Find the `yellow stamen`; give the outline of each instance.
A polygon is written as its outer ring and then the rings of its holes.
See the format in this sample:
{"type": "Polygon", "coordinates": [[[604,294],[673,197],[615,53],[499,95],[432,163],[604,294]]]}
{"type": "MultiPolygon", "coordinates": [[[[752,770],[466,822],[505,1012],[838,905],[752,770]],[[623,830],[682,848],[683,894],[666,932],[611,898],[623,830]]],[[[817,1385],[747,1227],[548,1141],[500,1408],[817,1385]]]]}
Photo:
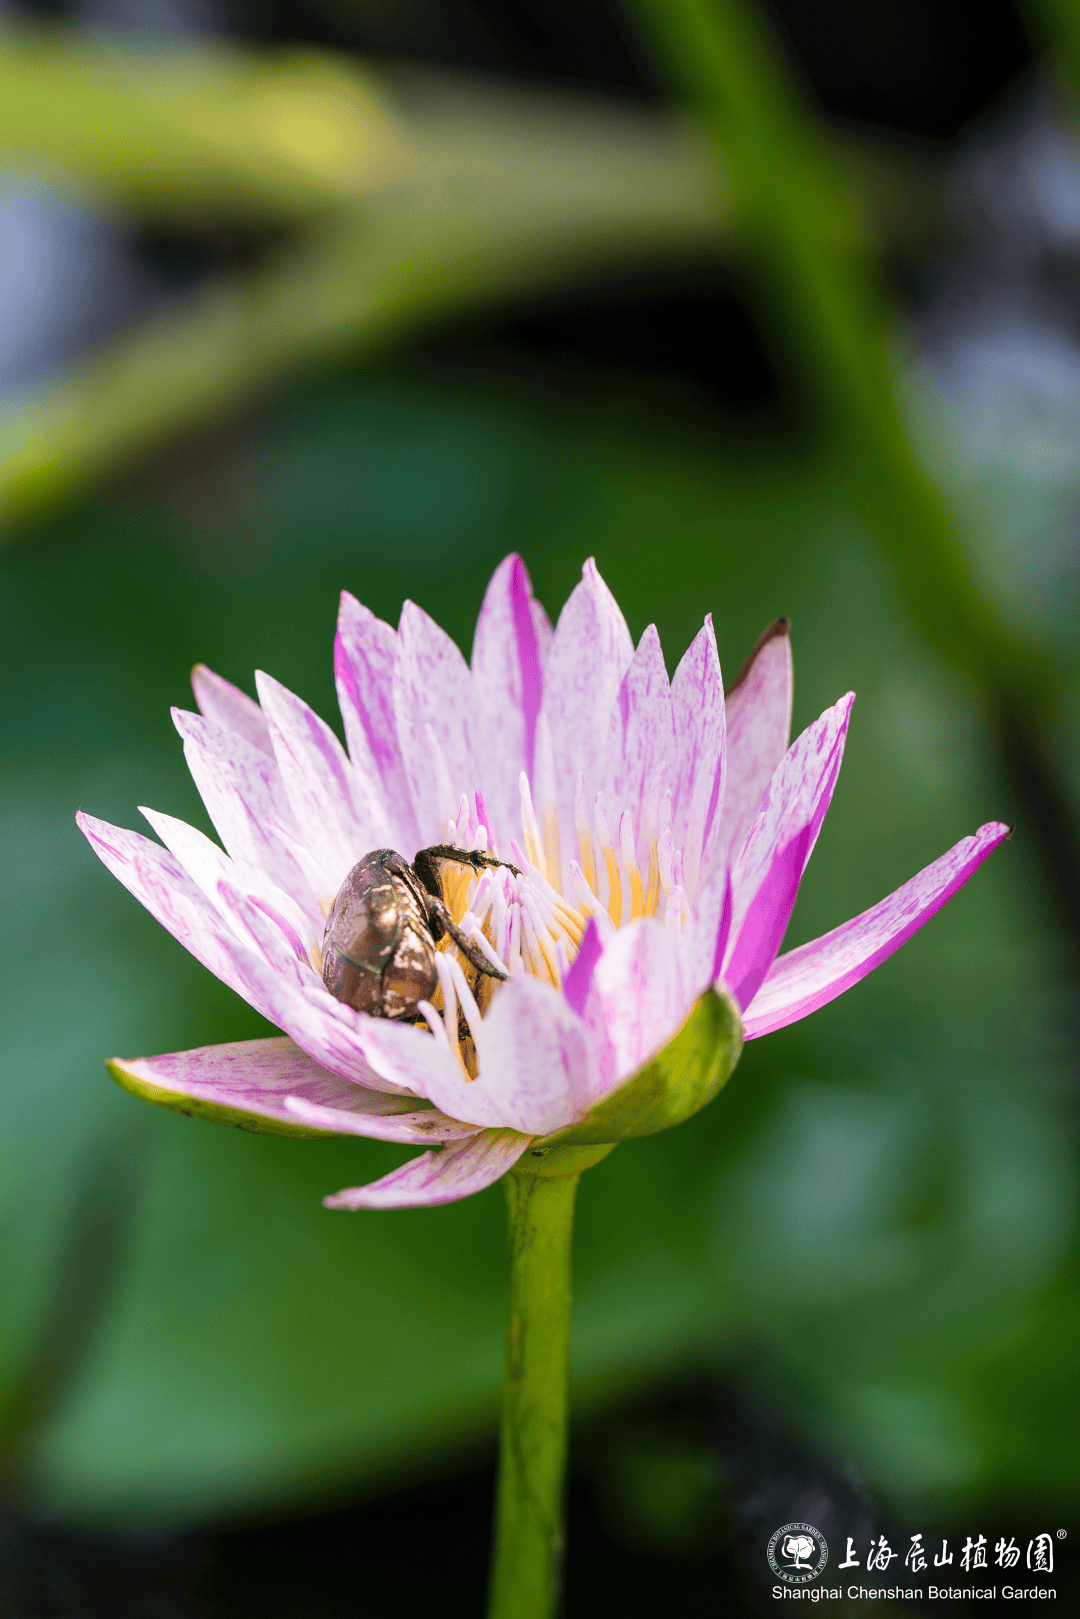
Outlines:
{"type": "Polygon", "coordinates": [[[551,874],[551,880],[559,882],[561,875],[561,856],[560,837],[557,811],[553,806],[544,815],[544,835],[543,840],[546,859],[546,871],[551,874]]]}
{"type": "Polygon", "coordinates": [[[533,805],[529,783],[526,774],[522,771],[519,778],[519,787],[521,803],[521,817],[526,853],[530,862],[538,868],[545,878],[547,877],[547,865],[538,823],[533,805]]]}
{"type": "Polygon", "coordinates": [[[603,794],[599,793],[596,798],[594,808],[594,824],[596,828],[596,835],[604,858],[608,879],[609,895],[607,909],[614,926],[619,927],[621,922],[622,898],[621,878],[616,855],[610,837],[606,817],[603,794]]]}
{"type": "Polygon", "coordinates": [[[585,788],[583,775],[579,774],[575,791],[575,825],[577,834],[581,867],[588,885],[594,892],[598,892],[595,852],[586,809],[585,788]]]}
{"type": "Polygon", "coordinates": [[[644,911],[646,915],[652,916],[656,914],[658,902],[660,884],[657,842],[655,836],[651,842],[650,849],[649,872],[644,904],[644,911]]]}
{"type": "Polygon", "coordinates": [[[620,840],[623,863],[630,880],[631,900],[630,920],[636,919],[644,914],[644,894],[641,876],[637,862],[633,839],[631,817],[628,811],[624,811],[620,821],[620,840]]]}
{"type": "Polygon", "coordinates": [[[537,907],[530,900],[526,900],[523,910],[523,920],[530,943],[539,954],[547,977],[556,988],[561,988],[561,978],[559,974],[554,942],[540,915],[537,907]]]}
{"type": "Polygon", "coordinates": [[[622,905],[621,879],[614,849],[608,844],[603,850],[609,885],[608,914],[616,927],[620,926],[622,905]]]}
{"type": "Polygon", "coordinates": [[[556,917],[576,947],[579,947],[583,939],[586,922],[578,913],[574,911],[557,895],[552,902],[556,917]]]}

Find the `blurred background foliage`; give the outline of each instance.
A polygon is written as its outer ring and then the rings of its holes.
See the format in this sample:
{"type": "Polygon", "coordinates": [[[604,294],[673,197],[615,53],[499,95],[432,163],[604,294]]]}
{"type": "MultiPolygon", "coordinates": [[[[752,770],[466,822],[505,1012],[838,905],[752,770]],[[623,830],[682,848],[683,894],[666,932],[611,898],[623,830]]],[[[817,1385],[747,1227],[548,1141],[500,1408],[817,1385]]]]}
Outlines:
{"type": "Polygon", "coordinates": [[[4,1061],[0,1178],[0,1419],[8,1493],[31,1518],[125,1529],[306,1510],[483,1455],[497,1408],[504,1288],[503,1208],[497,1191],[445,1209],[348,1218],[321,1209],[321,1194],[381,1173],[402,1156],[385,1144],[257,1139],[138,1108],[108,1084],[102,1059],[254,1036],[260,1020],[184,954],[97,865],[73,825],[76,807],[131,826],[142,802],[208,827],[168,717],[200,660],[248,689],[262,666],[332,717],[331,638],[342,587],[393,621],[409,595],[467,649],[488,572],[508,549],[520,550],[552,615],[594,554],[637,635],[654,620],[672,665],[710,610],[729,679],[768,620],[794,618],[797,730],[848,687],[859,693],[844,774],[787,942],[813,937],[876,900],[986,818],[1014,821],[1017,835],[934,924],[873,978],[805,1023],[750,1047],[722,1101],[670,1136],[626,1145],[583,1180],[576,1241],[575,1396],[581,1461],[612,1534],[628,1545],[697,1552],[754,1487],[788,1520],[802,1515],[765,1484],[805,1473],[836,1536],[877,1511],[936,1526],[999,1513],[1043,1529],[1076,1504],[1076,1140],[1080,583],[1080,180],[1069,7],[780,4],[769,14],[721,0],[614,9],[546,0],[337,0],[111,4],[5,11],[0,38],[0,444],[4,1061]],[[686,1386],[742,1414],[671,1423],[664,1400],[686,1386]]]}

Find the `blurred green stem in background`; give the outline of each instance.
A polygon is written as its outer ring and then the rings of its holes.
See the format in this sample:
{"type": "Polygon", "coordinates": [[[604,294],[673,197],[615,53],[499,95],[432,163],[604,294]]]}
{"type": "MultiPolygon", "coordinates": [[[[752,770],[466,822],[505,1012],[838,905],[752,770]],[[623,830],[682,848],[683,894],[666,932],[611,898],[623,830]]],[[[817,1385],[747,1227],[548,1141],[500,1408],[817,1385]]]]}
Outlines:
{"type": "MultiPolygon", "coordinates": [[[[481,304],[546,289],[616,263],[684,258],[715,251],[726,224],[707,148],[693,129],[668,116],[560,95],[506,91],[418,73],[396,79],[397,131],[387,174],[371,195],[328,213],[246,275],[206,283],[187,300],[105,346],[67,376],[11,401],[0,412],[0,526],[7,528],[64,503],[177,436],[208,425],[310,365],[369,351],[420,325],[481,304]]],[[[181,218],[198,186],[190,179],[180,193],[181,218]]],[[[250,208],[254,192],[239,187],[239,203],[250,208]]],[[[231,179],[243,167],[235,151],[231,179]]],[[[396,99],[386,83],[384,106],[396,99]]]]}
{"type": "MultiPolygon", "coordinates": [[[[567,93],[517,90],[435,72],[362,75],[317,55],[259,57],[211,45],[171,52],[109,48],[50,31],[0,34],[0,149],[22,168],[125,210],[135,220],[180,227],[308,225],[246,274],[219,278],[95,352],[65,376],[8,401],[0,411],[0,529],[11,530],[79,496],[179,435],[198,430],[321,361],[366,353],[434,320],[620,267],[715,256],[736,229],[708,142],[682,118],[567,93]]],[[[932,191],[924,166],[850,142],[843,158],[883,235],[921,227],[932,191]]]]}
{"type": "Polygon", "coordinates": [[[854,491],[885,549],[911,612],[937,651],[973,674],[984,690],[1010,709],[1047,696],[1048,672],[991,614],[974,580],[956,517],[913,451],[891,376],[889,352],[894,333],[865,227],[822,131],[791,88],[755,10],[738,0],[635,0],[634,8],[672,84],[711,136],[734,191],[748,253],[768,306],[765,312],[810,389],[812,407],[826,440],[851,467],[854,491]]]}
{"type": "Polygon", "coordinates": [[[504,1177],[508,1211],[510,1266],[494,1544],[488,1619],[551,1619],[557,1610],[564,1539],[563,1521],[570,1369],[571,1274],[572,1225],[579,1173],[555,1175],[515,1171],[504,1177]]]}
{"type": "Polygon", "coordinates": [[[174,44],[165,50],[113,37],[34,27],[6,27],[0,34],[0,148],[12,169],[23,167],[36,177],[153,219],[238,222],[293,219],[358,196],[382,181],[401,159],[387,108],[372,79],[342,59],[312,50],[259,55],[218,44],[174,44]]]}

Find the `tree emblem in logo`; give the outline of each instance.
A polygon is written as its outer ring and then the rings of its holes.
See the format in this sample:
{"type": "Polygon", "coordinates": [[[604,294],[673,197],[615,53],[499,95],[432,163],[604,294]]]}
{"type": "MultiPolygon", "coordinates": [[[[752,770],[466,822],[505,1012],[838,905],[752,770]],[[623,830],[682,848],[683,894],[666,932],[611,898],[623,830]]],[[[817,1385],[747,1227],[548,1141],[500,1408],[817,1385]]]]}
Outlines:
{"type": "Polygon", "coordinates": [[[768,1546],[768,1562],[774,1573],[786,1583],[797,1584],[808,1583],[820,1576],[826,1565],[828,1557],[828,1547],[823,1535],[813,1526],[803,1523],[790,1523],[774,1532],[768,1546]]]}

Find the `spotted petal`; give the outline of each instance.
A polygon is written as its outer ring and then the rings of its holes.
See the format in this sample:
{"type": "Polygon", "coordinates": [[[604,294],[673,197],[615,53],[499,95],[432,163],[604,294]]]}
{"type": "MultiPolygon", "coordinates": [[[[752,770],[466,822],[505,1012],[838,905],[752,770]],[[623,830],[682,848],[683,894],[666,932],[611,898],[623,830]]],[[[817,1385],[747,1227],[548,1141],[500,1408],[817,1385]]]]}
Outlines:
{"type": "Polygon", "coordinates": [[[503,987],[483,1022],[478,1050],[479,1077],[473,1088],[486,1090],[503,1123],[528,1134],[542,1134],[558,1129],[580,1113],[597,1090],[595,1054],[585,1023],[552,986],[536,978],[520,976],[503,987]]]}
{"type": "Polygon", "coordinates": [[[190,712],[173,708],[172,717],[183,742],[186,762],[222,844],[232,859],[264,870],[275,885],[292,894],[314,924],[321,915],[315,896],[316,884],[329,888],[330,877],[307,873],[272,829],[275,825],[295,834],[295,820],[273,752],[267,752],[240,735],[190,712]]]}
{"type": "Polygon", "coordinates": [[[891,955],[951,898],[1010,831],[1002,823],[989,823],[958,844],[883,901],[829,933],[778,958],[745,1012],[746,1039],[757,1038],[806,1016],[844,992],[891,955]]]}
{"type": "Polygon", "coordinates": [[[455,643],[428,615],[410,601],[403,606],[399,630],[401,652],[395,665],[393,694],[395,721],[421,843],[430,845],[444,841],[446,823],[455,813],[461,794],[471,795],[479,783],[479,726],[471,671],[455,643]]]}
{"type": "Polygon", "coordinates": [[[788,620],[780,618],[764,632],[726,697],[728,768],[717,853],[731,862],[738,857],[744,840],[758,813],[764,793],[789,746],[793,688],[792,665],[788,620]]]}
{"type": "Polygon", "coordinates": [[[193,690],[200,713],[206,718],[221,728],[241,736],[252,745],[271,756],[273,751],[266,719],[257,703],[239,689],[200,663],[194,667],[191,678],[193,690]]]}
{"type": "Polygon", "coordinates": [[[804,865],[809,858],[831,800],[839,772],[854,693],[849,693],[804,731],[788,751],[773,776],[733,872],[734,898],[733,942],[737,940],[746,915],[767,878],[772,862],[806,829],[808,833],[804,849],[804,865]]]}
{"type": "Polygon", "coordinates": [[[599,1086],[588,1100],[593,1101],[622,1082],[668,1042],[685,1019],[692,1005],[680,948],[665,926],[652,918],[642,918],[625,925],[605,947],[592,974],[583,1014],[597,1047],[601,1067],[599,1086]]]}
{"type": "Polygon", "coordinates": [[[116,1082],[131,1093],[188,1116],[210,1120],[257,1133],[303,1136],[357,1135],[416,1144],[464,1139],[476,1131],[414,1100],[367,1089],[332,1074],[311,1059],[288,1038],[278,1037],[212,1046],[154,1057],[111,1060],[108,1066],[116,1082]]]}
{"type": "Polygon", "coordinates": [[[673,811],[675,845],[683,849],[686,892],[693,897],[710,872],[719,835],[726,790],[727,760],[725,704],[721,672],[710,615],[678,666],[671,687],[676,732],[679,739],[679,759],[673,811]]]}
{"type": "Polygon", "coordinates": [[[637,857],[647,870],[649,856],[647,818],[650,808],[655,815],[656,805],[647,803],[647,796],[674,784],[677,749],[675,717],[672,694],[657,629],[651,624],[643,635],[620,685],[610,716],[605,755],[604,790],[610,813],[617,814],[625,807],[631,811],[637,857]]]}
{"type": "Polygon", "coordinates": [[[393,675],[400,648],[397,632],[345,591],[341,597],[334,653],[335,680],[351,762],[362,776],[366,771],[380,781],[390,823],[390,844],[411,858],[419,844],[416,821],[397,735],[393,703],[393,675]]]}
{"type": "Polygon", "coordinates": [[[400,1208],[442,1204],[462,1199],[490,1186],[511,1168],[527,1149],[531,1137],[507,1130],[485,1130],[465,1142],[449,1146],[438,1152],[427,1152],[368,1186],[347,1189],[323,1200],[328,1208],[354,1210],[400,1208]]]}
{"type": "Polygon", "coordinates": [[[555,766],[555,792],[560,825],[568,832],[574,827],[574,795],[579,772],[583,774],[589,799],[602,787],[610,715],[622,681],[635,653],[622,613],[591,559],[584,567],[582,580],[571,594],[558,619],[544,676],[542,714],[550,730],[555,766]]]}
{"type": "Polygon", "coordinates": [[[528,574],[520,558],[512,554],[497,568],[487,588],[476,626],[471,665],[477,706],[482,721],[483,787],[486,802],[496,822],[493,834],[504,839],[517,829],[520,772],[524,771],[532,778],[536,731],[542,696],[542,640],[528,574]]]}

